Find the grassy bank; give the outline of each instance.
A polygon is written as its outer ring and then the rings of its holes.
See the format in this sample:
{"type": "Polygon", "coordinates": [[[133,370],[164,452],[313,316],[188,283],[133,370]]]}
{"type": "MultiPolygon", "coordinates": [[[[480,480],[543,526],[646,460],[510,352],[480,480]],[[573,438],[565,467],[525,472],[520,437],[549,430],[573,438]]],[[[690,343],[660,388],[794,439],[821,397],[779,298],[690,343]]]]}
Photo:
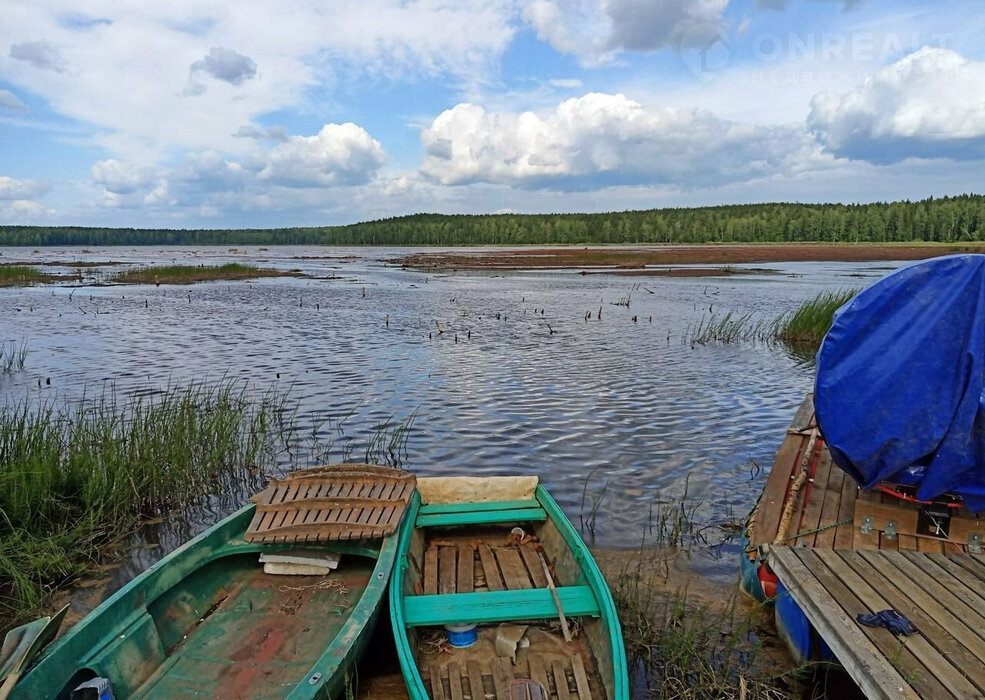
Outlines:
{"type": "Polygon", "coordinates": [[[51,274],[44,272],[38,268],[32,266],[22,265],[0,265],[0,287],[26,286],[31,285],[58,281],[66,278],[57,275],[51,274]]]}
{"type": "Polygon", "coordinates": [[[14,621],[39,615],[48,593],[56,586],[80,575],[96,558],[101,547],[132,531],[142,520],[201,500],[211,493],[234,492],[245,479],[254,478],[275,464],[285,436],[292,428],[283,416],[291,416],[285,395],[275,392],[253,395],[241,384],[222,382],[216,385],[198,384],[157,394],[122,398],[109,392],[94,399],[62,404],[25,402],[4,405],[0,411],[0,628],[14,621]]]}
{"type": "Polygon", "coordinates": [[[206,281],[255,279],[265,277],[301,276],[297,272],[280,270],[237,263],[229,263],[221,265],[172,265],[144,267],[124,271],[107,278],[112,282],[132,284],[189,284],[206,281]]]}

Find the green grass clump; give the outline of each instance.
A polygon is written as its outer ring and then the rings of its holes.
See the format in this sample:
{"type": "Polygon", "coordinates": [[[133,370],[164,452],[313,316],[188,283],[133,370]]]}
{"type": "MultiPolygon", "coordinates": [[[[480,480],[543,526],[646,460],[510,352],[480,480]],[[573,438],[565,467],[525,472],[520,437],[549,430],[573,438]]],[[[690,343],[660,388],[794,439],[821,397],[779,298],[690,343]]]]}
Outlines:
{"type": "Polygon", "coordinates": [[[858,288],[828,292],[823,292],[805,302],[793,312],[778,321],[776,332],[777,338],[790,344],[819,346],[826,333],[830,329],[835,311],[858,294],[858,288]]]}
{"type": "Polygon", "coordinates": [[[25,286],[41,283],[51,282],[59,280],[60,276],[46,273],[35,267],[24,265],[0,265],[0,287],[25,286]]]}
{"type": "Polygon", "coordinates": [[[0,374],[8,374],[23,369],[28,352],[27,342],[24,340],[18,345],[15,341],[12,340],[4,342],[0,342],[0,374]]]}
{"type": "Polygon", "coordinates": [[[165,513],[170,509],[196,503],[215,493],[237,493],[247,479],[257,480],[275,464],[293,427],[286,396],[274,391],[255,396],[239,383],[224,381],[214,385],[199,384],[123,398],[112,392],[66,404],[22,402],[0,406],[0,625],[39,615],[48,593],[56,586],[81,574],[96,558],[101,547],[132,531],[144,519],[165,513]]]}
{"type": "Polygon", "coordinates": [[[239,280],[265,277],[298,276],[297,272],[280,270],[237,263],[229,263],[221,265],[174,265],[143,267],[124,271],[109,277],[110,281],[119,283],[142,284],[189,284],[198,282],[218,280],[239,280]]]}
{"type": "Polygon", "coordinates": [[[734,592],[726,601],[716,604],[689,600],[687,588],[670,590],[661,577],[628,567],[624,572],[610,579],[610,586],[620,618],[634,696],[688,699],[711,698],[743,698],[769,700],[791,697],[791,685],[796,684],[802,668],[777,669],[775,660],[761,658],[760,628],[764,627],[764,616],[760,610],[741,611],[734,592]]]}

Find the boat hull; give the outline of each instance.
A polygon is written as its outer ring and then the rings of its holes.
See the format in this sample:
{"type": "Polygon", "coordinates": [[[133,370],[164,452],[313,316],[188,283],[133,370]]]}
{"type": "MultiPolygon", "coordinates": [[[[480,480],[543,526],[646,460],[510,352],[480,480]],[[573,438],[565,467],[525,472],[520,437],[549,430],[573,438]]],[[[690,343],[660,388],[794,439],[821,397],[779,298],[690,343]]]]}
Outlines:
{"type": "Polygon", "coordinates": [[[15,687],[11,698],[64,698],[79,683],[97,676],[111,680],[118,698],[199,697],[281,697],[295,700],[341,695],[377,619],[396,554],[396,538],[343,544],[335,543],[325,549],[342,553],[344,563],[328,577],[288,577],[263,574],[256,554],[286,549],[294,545],[253,544],[242,539],[255,507],[251,504],[189,541],[135,578],[57,640],[15,687]]]}
{"type": "MultiPolygon", "coordinates": [[[[582,644],[582,656],[591,658],[585,665],[600,678],[592,696],[623,700],[630,696],[626,660],[616,608],[605,580],[581,538],[548,492],[539,484],[527,500],[499,500],[499,510],[493,510],[497,503],[470,503],[464,499],[440,507],[423,503],[420,495],[415,493],[401,528],[396,572],[390,590],[391,622],[403,676],[410,698],[423,700],[431,696],[428,689],[435,683],[458,683],[458,672],[440,668],[443,677],[434,678],[441,662],[429,664],[427,682],[422,672],[417,633],[420,626],[440,627],[467,619],[486,626],[474,653],[462,656],[462,669],[471,664],[469,681],[474,683],[499,662],[490,644],[497,622],[557,618],[556,607],[546,590],[538,590],[535,577],[536,560],[529,571],[533,589],[471,591],[473,567],[484,572],[478,580],[487,580],[492,574],[477,538],[492,542],[490,528],[500,527],[506,533],[516,524],[540,535],[544,556],[554,562],[559,596],[572,619],[586,611],[584,637],[573,644],[549,639],[545,632],[531,647],[531,658],[538,643],[551,647],[550,653],[569,654],[574,663],[565,670],[565,660],[555,654],[553,670],[555,679],[583,664],[572,651],[582,644]],[[422,552],[432,528],[436,528],[433,543],[454,541],[469,555],[463,569],[460,557],[458,571],[467,571],[469,592],[454,592],[433,596],[418,587],[428,584],[426,555],[422,552]],[[473,563],[472,551],[475,547],[481,548],[473,563]],[[427,509],[449,511],[432,515],[427,509]]],[[[418,488],[428,492],[427,480],[418,479],[418,488]]],[[[531,678],[539,670],[530,664],[531,678]]],[[[521,666],[516,666],[518,677],[522,677],[521,666]]],[[[497,684],[497,698],[503,687],[497,684]]],[[[447,665],[456,669],[458,661],[447,665]]]]}

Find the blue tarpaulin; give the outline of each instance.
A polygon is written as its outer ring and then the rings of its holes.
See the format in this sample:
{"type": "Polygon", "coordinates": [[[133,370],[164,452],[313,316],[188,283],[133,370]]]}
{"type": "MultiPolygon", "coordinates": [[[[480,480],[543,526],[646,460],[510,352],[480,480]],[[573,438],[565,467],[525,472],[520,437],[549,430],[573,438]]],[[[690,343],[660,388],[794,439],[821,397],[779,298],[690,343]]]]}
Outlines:
{"type": "Polygon", "coordinates": [[[917,497],[927,501],[949,493],[962,497],[968,508],[977,513],[985,509],[985,255],[957,255],[933,259],[901,268],[867,288],[839,309],[818,353],[815,392],[815,408],[819,427],[835,462],[866,489],[885,481],[915,485],[917,497]]]}

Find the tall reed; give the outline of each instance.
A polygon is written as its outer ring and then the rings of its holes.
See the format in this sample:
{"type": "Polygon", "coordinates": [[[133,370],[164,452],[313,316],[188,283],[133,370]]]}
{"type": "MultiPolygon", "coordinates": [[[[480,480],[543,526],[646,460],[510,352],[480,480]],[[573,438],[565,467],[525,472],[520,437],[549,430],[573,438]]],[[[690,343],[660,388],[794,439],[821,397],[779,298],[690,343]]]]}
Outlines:
{"type": "Polygon", "coordinates": [[[779,339],[788,343],[818,345],[831,327],[834,313],[842,306],[857,295],[860,290],[855,288],[834,291],[822,292],[802,304],[793,312],[781,318],[777,327],[776,334],[779,339]]]}
{"type": "Polygon", "coordinates": [[[283,418],[292,414],[286,394],[273,390],[256,396],[242,384],[223,380],[217,384],[196,384],[186,387],[171,387],[160,393],[122,397],[111,391],[75,402],[60,404],[50,401],[9,403],[0,408],[0,617],[16,618],[37,612],[50,588],[78,573],[96,555],[98,546],[134,529],[142,519],[199,501],[214,493],[233,490],[245,480],[275,466],[293,426],[283,418]]]}

